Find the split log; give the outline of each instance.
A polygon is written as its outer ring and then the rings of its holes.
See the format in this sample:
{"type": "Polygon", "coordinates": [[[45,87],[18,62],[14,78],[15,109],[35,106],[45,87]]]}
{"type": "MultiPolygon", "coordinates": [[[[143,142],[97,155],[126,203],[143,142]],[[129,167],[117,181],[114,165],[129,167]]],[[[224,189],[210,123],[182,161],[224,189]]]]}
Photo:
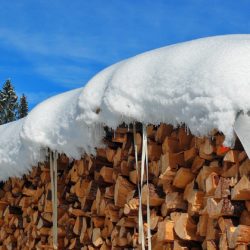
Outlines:
{"type": "Polygon", "coordinates": [[[177,169],[178,166],[184,166],[184,157],[183,153],[173,153],[167,152],[166,154],[162,155],[160,161],[161,169],[161,173],[164,173],[169,166],[172,169],[177,169]]]}
{"type": "Polygon", "coordinates": [[[241,177],[245,176],[244,175],[248,176],[250,173],[250,160],[248,159],[246,159],[239,167],[239,172],[241,177]]]}
{"type": "Polygon", "coordinates": [[[206,206],[204,210],[207,212],[210,218],[218,218],[221,216],[229,216],[234,214],[234,207],[229,199],[226,198],[222,199],[218,202],[214,199],[213,198],[209,198],[208,197],[206,206]]]}
{"type": "Polygon", "coordinates": [[[114,182],[112,177],[113,173],[113,168],[108,168],[110,167],[103,166],[100,171],[100,175],[103,179],[103,181],[107,183],[111,183],[112,184],[114,182]]]}
{"type": "Polygon", "coordinates": [[[167,152],[172,153],[176,153],[180,152],[179,146],[179,142],[178,142],[177,138],[170,137],[166,137],[162,145],[162,150],[163,154],[166,154],[167,152]]]}
{"type": "Polygon", "coordinates": [[[168,136],[170,136],[173,130],[173,126],[162,123],[161,123],[156,132],[155,137],[155,141],[159,143],[163,143],[165,138],[168,136]]]}
{"type": "Polygon", "coordinates": [[[195,240],[193,241],[199,240],[199,238],[196,233],[197,229],[196,223],[195,223],[190,216],[186,213],[181,213],[176,219],[175,223],[174,224],[174,230],[175,232],[181,239],[186,240],[195,240]]]}
{"type": "Polygon", "coordinates": [[[228,244],[230,248],[234,248],[238,245],[243,244],[248,245],[250,242],[250,227],[248,226],[242,225],[237,226],[239,227],[229,227],[227,230],[227,232],[228,244]]]}
{"type": "Polygon", "coordinates": [[[195,173],[204,165],[205,161],[205,160],[198,156],[196,156],[192,163],[191,169],[193,173],[195,173]]]}
{"type": "MultiPolygon", "coordinates": [[[[216,131],[211,132],[212,138],[198,138],[188,133],[184,126],[175,129],[165,124],[158,126],[147,126],[148,138],[149,166],[149,190],[143,175],[143,189],[138,192],[138,185],[139,177],[135,168],[135,160],[132,130],[124,126],[118,128],[117,132],[112,134],[108,131],[105,139],[106,147],[97,149],[96,156],[84,155],[82,159],[71,162],[64,154],[58,157],[58,249],[76,249],[91,250],[100,249],[105,250],[140,249],[138,230],[139,197],[142,197],[142,210],[145,234],[147,229],[146,216],[147,197],[149,198],[150,210],[150,227],[152,234],[152,246],[154,250],[171,249],[177,250],[198,249],[229,249],[246,250],[249,243],[250,211],[249,181],[250,171],[250,162],[245,152],[238,149],[231,149],[223,146],[224,136],[216,131]]],[[[52,206],[50,176],[48,163],[42,163],[23,178],[11,178],[0,186],[0,249],[52,249],[52,206]]],[[[138,148],[139,168],[142,148],[141,127],[137,124],[136,140],[138,148]]]]}
{"type": "Polygon", "coordinates": [[[152,142],[149,142],[148,149],[148,157],[149,161],[152,161],[159,160],[162,153],[162,146],[152,142]]]}
{"type": "Polygon", "coordinates": [[[240,220],[240,224],[243,225],[250,226],[250,212],[246,210],[245,210],[241,213],[240,220]]]}
{"type": "Polygon", "coordinates": [[[126,204],[128,192],[135,190],[135,186],[127,180],[121,176],[120,175],[117,179],[115,186],[114,197],[115,205],[121,207],[122,207],[126,204]]]}
{"type": "Polygon", "coordinates": [[[177,172],[175,177],[173,181],[173,185],[178,188],[180,188],[182,189],[186,187],[186,185],[190,183],[195,177],[195,176],[191,171],[190,169],[186,168],[180,168],[177,172]]]}
{"type": "Polygon", "coordinates": [[[217,187],[219,182],[219,178],[218,174],[217,174],[214,172],[212,172],[207,178],[205,181],[205,187],[207,196],[208,195],[213,195],[217,187]]]}
{"type": "Polygon", "coordinates": [[[185,201],[183,199],[183,195],[177,192],[171,192],[173,193],[168,193],[166,196],[165,201],[162,205],[161,209],[161,213],[163,216],[167,216],[171,211],[177,210],[181,210],[185,211],[187,209],[187,205],[185,201]]]}
{"type": "Polygon", "coordinates": [[[231,194],[232,200],[250,200],[250,182],[248,178],[244,175],[240,180],[234,187],[232,190],[231,194]]]}
{"type": "Polygon", "coordinates": [[[95,228],[93,229],[92,242],[95,247],[100,247],[103,243],[103,238],[102,240],[100,228],[95,228]]]}
{"type": "Polygon", "coordinates": [[[234,163],[238,162],[238,158],[239,152],[235,150],[229,150],[226,154],[223,159],[225,163],[226,162],[229,162],[234,163]]]}
{"type": "Polygon", "coordinates": [[[148,185],[150,186],[144,185],[143,187],[141,193],[142,191],[142,203],[143,205],[147,205],[147,196],[149,199],[149,205],[154,207],[157,206],[161,206],[163,204],[164,200],[163,198],[159,197],[159,196],[156,191],[154,185],[150,184],[148,185]]]}
{"type": "Polygon", "coordinates": [[[210,139],[209,138],[205,138],[204,141],[205,142],[201,144],[199,148],[200,154],[205,155],[211,155],[214,151],[214,146],[212,144],[210,139]]]}
{"type": "Polygon", "coordinates": [[[199,221],[197,225],[197,234],[203,237],[206,237],[207,233],[208,216],[209,215],[204,214],[206,215],[202,215],[199,217],[199,221]]]}
{"type": "Polygon", "coordinates": [[[170,220],[165,220],[161,222],[160,221],[158,225],[157,238],[158,242],[173,242],[174,240],[174,222],[170,220]]]}
{"type": "Polygon", "coordinates": [[[197,149],[194,147],[193,147],[185,151],[184,152],[184,158],[185,162],[190,163],[191,161],[192,163],[194,159],[197,155],[197,149]]]}

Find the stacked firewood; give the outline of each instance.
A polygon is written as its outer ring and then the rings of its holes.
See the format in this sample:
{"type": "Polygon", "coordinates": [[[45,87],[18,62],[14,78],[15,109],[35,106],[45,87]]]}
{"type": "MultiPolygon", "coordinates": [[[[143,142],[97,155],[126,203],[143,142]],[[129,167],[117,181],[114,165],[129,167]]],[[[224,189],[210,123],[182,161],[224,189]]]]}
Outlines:
{"type": "MultiPolygon", "coordinates": [[[[238,140],[233,150],[223,146],[224,135],[214,130],[209,137],[195,137],[184,127],[174,128],[170,125],[162,124],[158,126],[147,126],[149,171],[149,187],[145,177],[141,192],[142,211],[144,218],[144,225],[145,236],[149,225],[152,233],[151,242],[154,250],[172,249],[176,250],[201,249],[213,250],[218,249],[229,249],[246,250],[250,240],[250,161],[238,140]],[[146,223],[147,212],[146,208],[148,193],[150,206],[150,225],[146,223]]],[[[137,124],[135,135],[131,128],[121,127],[114,132],[106,129],[105,148],[97,149],[96,156],[86,155],[80,160],[69,160],[65,155],[61,155],[58,160],[58,249],[79,249],[86,250],[99,249],[103,250],[114,249],[141,249],[138,231],[138,212],[140,203],[138,191],[139,174],[141,169],[136,169],[134,140],[135,136],[138,152],[139,168],[142,149],[142,142],[141,125],[137,124]]],[[[52,249],[52,212],[50,172],[48,163],[40,163],[38,167],[34,167],[31,173],[26,175],[22,179],[12,178],[2,184],[0,190],[0,250],[21,249],[52,249]]]]}

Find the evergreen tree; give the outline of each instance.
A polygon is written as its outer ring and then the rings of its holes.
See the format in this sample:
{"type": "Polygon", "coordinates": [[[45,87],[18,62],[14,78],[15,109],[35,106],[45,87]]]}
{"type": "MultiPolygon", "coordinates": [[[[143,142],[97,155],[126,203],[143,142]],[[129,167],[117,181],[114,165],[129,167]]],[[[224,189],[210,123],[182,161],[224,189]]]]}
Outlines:
{"type": "Polygon", "coordinates": [[[4,85],[2,91],[0,91],[0,123],[3,124],[16,120],[16,114],[18,105],[17,100],[18,98],[12,85],[10,80],[7,80],[4,85]]]}
{"type": "Polygon", "coordinates": [[[22,96],[21,96],[18,108],[18,119],[20,119],[28,115],[28,104],[26,96],[23,93],[22,96]]]}

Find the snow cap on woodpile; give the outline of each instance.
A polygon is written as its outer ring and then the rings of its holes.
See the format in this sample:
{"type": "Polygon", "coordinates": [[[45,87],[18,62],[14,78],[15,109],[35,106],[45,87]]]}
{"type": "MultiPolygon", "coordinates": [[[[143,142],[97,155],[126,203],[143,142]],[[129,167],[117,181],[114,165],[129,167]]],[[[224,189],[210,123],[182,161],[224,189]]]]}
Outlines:
{"type": "Polygon", "coordinates": [[[103,124],[114,128],[123,122],[129,123],[133,121],[156,124],[163,122],[175,125],[185,123],[194,135],[207,135],[212,129],[217,129],[225,134],[226,138],[225,145],[231,145],[234,141],[234,122],[239,111],[247,112],[250,108],[250,35],[227,35],[200,39],[165,47],[147,52],[120,62],[102,71],[90,80],[85,87],[50,98],[36,107],[25,119],[5,125],[0,127],[0,162],[1,180],[13,175],[20,175],[30,166],[43,158],[40,153],[40,149],[46,147],[63,152],[74,158],[79,158],[83,152],[93,152],[94,148],[100,144],[103,137],[103,124]]]}

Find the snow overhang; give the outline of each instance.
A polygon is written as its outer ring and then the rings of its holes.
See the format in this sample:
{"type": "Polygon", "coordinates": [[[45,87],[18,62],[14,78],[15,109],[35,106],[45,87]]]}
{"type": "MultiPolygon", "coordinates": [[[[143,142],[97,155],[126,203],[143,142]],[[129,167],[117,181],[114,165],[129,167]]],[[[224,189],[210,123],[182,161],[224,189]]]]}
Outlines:
{"type": "Polygon", "coordinates": [[[237,116],[235,121],[234,128],[235,132],[242,144],[249,158],[250,158],[250,112],[246,113],[240,112],[237,116]]]}

